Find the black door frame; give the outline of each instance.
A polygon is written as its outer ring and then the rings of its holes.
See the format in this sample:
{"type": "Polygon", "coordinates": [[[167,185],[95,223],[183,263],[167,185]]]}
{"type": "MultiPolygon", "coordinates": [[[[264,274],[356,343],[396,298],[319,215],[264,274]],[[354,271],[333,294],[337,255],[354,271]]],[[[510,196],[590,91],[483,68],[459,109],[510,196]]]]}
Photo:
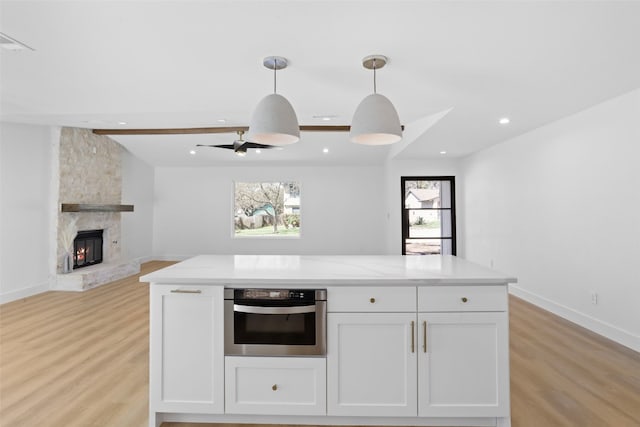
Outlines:
{"type": "Polygon", "coordinates": [[[451,208],[438,208],[433,210],[451,210],[451,238],[440,238],[440,240],[452,240],[452,255],[456,255],[457,251],[456,236],[456,220],[455,197],[455,176],[401,176],[401,207],[402,235],[402,241],[401,245],[402,255],[406,255],[405,241],[409,238],[409,230],[408,209],[405,208],[405,185],[406,181],[449,181],[451,188],[451,208]]]}

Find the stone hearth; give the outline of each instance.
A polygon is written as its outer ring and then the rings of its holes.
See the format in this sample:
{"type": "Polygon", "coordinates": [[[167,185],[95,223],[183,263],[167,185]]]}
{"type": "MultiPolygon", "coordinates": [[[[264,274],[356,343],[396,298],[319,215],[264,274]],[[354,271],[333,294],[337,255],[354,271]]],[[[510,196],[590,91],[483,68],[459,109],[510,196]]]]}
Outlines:
{"type": "Polygon", "coordinates": [[[67,274],[57,274],[56,286],[55,290],[82,291],[139,273],[141,264],[137,261],[128,261],[130,262],[112,263],[103,263],[75,270],[67,274]]]}

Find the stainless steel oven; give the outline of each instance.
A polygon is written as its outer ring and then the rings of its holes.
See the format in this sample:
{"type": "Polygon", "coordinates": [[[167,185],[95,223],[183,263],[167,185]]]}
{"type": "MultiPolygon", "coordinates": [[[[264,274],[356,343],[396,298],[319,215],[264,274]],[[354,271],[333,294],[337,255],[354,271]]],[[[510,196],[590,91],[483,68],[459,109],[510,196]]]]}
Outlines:
{"type": "Polygon", "coordinates": [[[225,355],[256,355],[265,356],[282,355],[286,356],[301,355],[326,355],[326,290],[310,289],[224,289],[225,329],[225,355]]]}

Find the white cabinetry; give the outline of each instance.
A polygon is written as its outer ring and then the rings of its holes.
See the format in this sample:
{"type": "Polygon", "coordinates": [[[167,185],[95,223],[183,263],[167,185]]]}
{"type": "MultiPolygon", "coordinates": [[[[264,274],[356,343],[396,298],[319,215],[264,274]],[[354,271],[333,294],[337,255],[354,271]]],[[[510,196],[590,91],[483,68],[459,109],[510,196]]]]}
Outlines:
{"type": "Polygon", "coordinates": [[[328,415],[370,416],[469,417],[509,417],[508,322],[506,286],[428,286],[418,288],[418,301],[416,314],[416,288],[377,288],[349,287],[328,289],[328,352],[327,359],[328,415]]]}
{"type": "Polygon", "coordinates": [[[194,413],[223,413],[224,409],[223,293],[223,287],[217,286],[164,285],[152,285],[150,306],[150,424],[153,426],[156,412],[194,413]]]}
{"type": "Polygon", "coordinates": [[[361,288],[328,288],[328,298],[329,311],[327,319],[328,348],[327,361],[328,415],[373,416],[415,416],[417,412],[417,344],[415,340],[416,316],[416,287],[396,288],[361,288]],[[335,312],[335,310],[356,311],[352,312],[335,312]]]}
{"type": "Polygon", "coordinates": [[[296,415],[326,415],[326,358],[297,357],[225,357],[226,383],[226,413],[241,414],[296,415]]]}
{"type": "Polygon", "coordinates": [[[506,311],[507,297],[505,287],[480,287],[452,286],[448,287],[425,287],[418,290],[419,311],[433,310],[442,312],[420,313],[418,319],[420,342],[418,361],[419,381],[418,416],[509,417],[508,336],[508,315],[506,311]]]}

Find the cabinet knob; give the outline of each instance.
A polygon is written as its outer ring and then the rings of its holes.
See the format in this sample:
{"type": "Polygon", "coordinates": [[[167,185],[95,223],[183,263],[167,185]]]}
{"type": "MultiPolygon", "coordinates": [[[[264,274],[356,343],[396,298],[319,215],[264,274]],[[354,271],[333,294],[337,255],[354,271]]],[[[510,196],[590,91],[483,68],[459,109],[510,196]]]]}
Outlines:
{"type": "Polygon", "coordinates": [[[372,304],[376,302],[376,299],[372,297],[370,299],[370,303],[372,303],[372,304]]]}
{"type": "Polygon", "coordinates": [[[277,384],[275,384],[272,386],[272,390],[274,391],[277,391],[278,387],[277,384]]]}
{"type": "Polygon", "coordinates": [[[462,297],[461,300],[463,303],[469,302],[468,301],[467,297],[462,297]]]}

